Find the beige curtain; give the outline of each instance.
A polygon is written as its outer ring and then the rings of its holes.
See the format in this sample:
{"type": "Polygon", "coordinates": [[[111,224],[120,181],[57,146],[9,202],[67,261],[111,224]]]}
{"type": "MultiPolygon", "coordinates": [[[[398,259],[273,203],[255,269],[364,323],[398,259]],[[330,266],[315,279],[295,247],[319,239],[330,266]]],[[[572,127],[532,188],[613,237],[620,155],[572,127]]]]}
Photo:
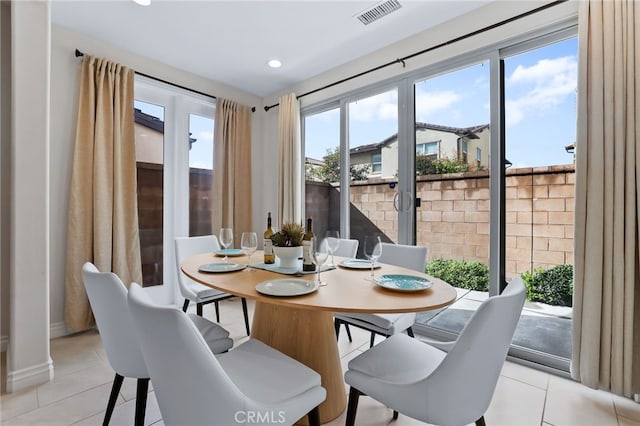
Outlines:
{"type": "Polygon", "coordinates": [[[578,125],[576,149],[575,275],[572,372],[574,378],[593,388],[601,388],[628,397],[640,391],[640,319],[639,232],[640,146],[640,80],[640,4],[632,0],[600,1],[591,0],[580,2],[579,35],[578,125]]]}
{"type": "Polygon", "coordinates": [[[81,270],[84,262],[91,261],[102,271],[114,271],[127,285],[133,281],[142,282],[138,228],[133,96],[133,70],[103,59],[85,56],[81,68],[78,113],[69,206],[65,296],[65,319],[67,327],[78,331],[94,326],[94,322],[83,284],[81,270]]]}
{"type": "Polygon", "coordinates": [[[216,102],[216,109],[214,143],[214,177],[212,191],[212,232],[216,235],[221,227],[232,227],[234,232],[234,247],[239,247],[242,232],[252,230],[252,124],[252,120],[250,108],[236,103],[232,101],[218,98],[216,102]]]}
{"type": "Polygon", "coordinates": [[[291,221],[301,224],[302,200],[302,172],[301,149],[300,120],[300,111],[299,102],[294,93],[279,98],[279,154],[278,181],[278,217],[281,223],[291,221]]]}

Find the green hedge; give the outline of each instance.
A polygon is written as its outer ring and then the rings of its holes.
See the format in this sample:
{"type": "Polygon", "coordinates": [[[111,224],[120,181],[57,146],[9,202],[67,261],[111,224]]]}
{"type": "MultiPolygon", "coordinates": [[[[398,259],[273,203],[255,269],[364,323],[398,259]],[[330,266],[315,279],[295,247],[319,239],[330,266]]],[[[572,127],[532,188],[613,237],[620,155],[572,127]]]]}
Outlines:
{"type": "MultiPolygon", "coordinates": [[[[528,293],[527,299],[534,302],[542,302],[550,305],[567,306],[572,307],[573,285],[573,265],[559,265],[547,270],[538,268],[531,272],[526,272],[522,274],[528,293]]],[[[427,263],[426,273],[443,280],[456,287],[461,288],[480,291],[488,291],[489,271],[487,266],[477,261],[472,262],[460,260],[446,259],[434,259],[427,263]]]]}
{"type": "Polygon", "coordinates": [[[480,291],[488,291],[489,271],[487,266],[477,261],[471,262],[462,260],[444,259],[433,259],[427,265],[426,271],[428,274],[441,279],[456,287],[480,291]]]}
{"type": "Polygon", "coordinates": [[[547,270],[538,268],[531,272],[522,273],[522,277],[528,291],[528,300],[532,301],[545,303],[550,305],[567,306],[572,307],[573,285],[573,265],[559,265],[547,270]]]}

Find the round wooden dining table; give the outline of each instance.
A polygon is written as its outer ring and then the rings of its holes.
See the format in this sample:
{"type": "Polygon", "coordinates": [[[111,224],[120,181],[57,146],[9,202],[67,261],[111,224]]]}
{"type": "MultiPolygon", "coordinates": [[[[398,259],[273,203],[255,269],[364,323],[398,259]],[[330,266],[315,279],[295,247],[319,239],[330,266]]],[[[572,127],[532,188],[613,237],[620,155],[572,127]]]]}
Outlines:
{"type": "MultiPolygon", "coordinates": [[[[198,271],[201,265],[224,261],[211,253],[203,253],[185,259],[181,264],[182,271],[192,279],[202,284],[235,295],[256,301],[252,325],[251,336],[297,360],[319,373],[327,394],[326,400],[320,407],[320,420],[324,423],[338,417],[346,408],[346,394],[333,321],[333,312],[385,313],[417,312],[442,308],[456,300],[456,291],[451,285],[439,279],[405,268],[383,264],[375,272],[376,276],[387,274],[411,275],[429,279],[433,284],[430,288],[416,292],[395,291],[384,288],[369,280],[371,269],[351,269],[338,266],[334,269],[322,272],[321,279],[328,284],[309,294],[290,297],[282,297],[260,294],[255,287],[263,281],[286,278],[296,278],[312,281],[316,279],[315,274],[294,277],[256,268],[224,273],[207,273],[198,271]]],[[[247,263],[248,257],[228,258],[231,263],[247,263]]],[[[252,259],[261,258],[261,252],[256,252],[252,259]]],[[[336,265],[344,259],[336,257],[336,265]]]]}

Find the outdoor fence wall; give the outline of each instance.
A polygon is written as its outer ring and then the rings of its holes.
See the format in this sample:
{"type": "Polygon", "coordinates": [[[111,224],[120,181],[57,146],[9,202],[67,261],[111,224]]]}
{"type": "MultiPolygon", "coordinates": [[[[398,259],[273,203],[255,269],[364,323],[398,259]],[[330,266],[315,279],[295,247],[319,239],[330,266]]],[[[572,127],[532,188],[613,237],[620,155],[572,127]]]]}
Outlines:
{"type": "MultiPolygon", "coordinates": [[[[143,281],[144,286],[163,284],[163,165],[151,163],[137,162],[138,215],[143,281]]],[[[210,195],[212,179],[212,171],[205,169],[190,168],[189,180],[190,184],[189,195],[189,236],[211,235],[211,210],[210,195]]]]}
{"type": "MultiPolygon", "coordinates": [[[[573,165],[512,169],[506,171],[506,273],[508,278],[539,267],[546,269],[561,264],[573,264],[573,229],[575,169],[573,165]]],[[[441,258],[478,261],[488,265],[489,247],[489,173],[479,172],[417,177],[416,194],[423,202],[417,210],[416,225],[417,244],[428,247],[428,259],[441,258]]],[[[396,188],[390,188],[391,179],[371,179],[367,181],[352,183],[350,192],[351,208],[359,210],[366,221],[384,233],[392,241],[397,241],[397,214],[392,206],[396,188]]],[[[307,194],[307,213],[316,196],[325,203],[330,202],[329,212],[339,212],[336,195],[318,195],[322,188],[322,184],[307,182],[307,190],[313,186],[312,195],[307,194]]],[[[358,229],[364,227],[356,222],[363,220],[352,213],[351,238],[359,238],[358,229]]],[[[324,183],[324,189],[329,193],[339,189],[324,183]]],[[[330,223],[328,227],[339,229],[338,224],[330,223]]]]}

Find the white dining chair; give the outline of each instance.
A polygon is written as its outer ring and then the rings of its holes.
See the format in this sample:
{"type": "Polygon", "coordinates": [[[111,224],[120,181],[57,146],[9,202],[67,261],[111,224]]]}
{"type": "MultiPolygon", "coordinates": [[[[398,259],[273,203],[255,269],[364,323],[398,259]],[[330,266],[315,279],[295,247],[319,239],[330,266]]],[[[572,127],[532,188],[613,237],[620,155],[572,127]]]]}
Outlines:
{"type": "MultiPolygon", "coordinates": [[[[356,313],[334,313],[334,325],[337,339],[339,337],[340,325],[344,325],[349,341],[352,341],[349,325],[351,325],[370,331],[370,348],[374,345],[376,333],[386,337],[406,331],[409,336],[414,337],[413,328],[417,313],[382,314],[356,313]]],[[[427,247],[382,243],[382,252],[378,263],[394,265],[425,273],[427,259],[427,247]]]]}
{"type": "Polygon", "coordinates": [[[164,425],[249,424],[292,424],[307,414],[310,425],[320,425],[318,405],[324,401],[326,394],[318,374],[304,365],[257,340],[251,339],[225,354],[214,356],[191,322],[187,320],[182,312],[155,305],[150,301],[139,285],[132,283],[129,293],[128,302],[147,367],[151,377],[161,413],[164,425]],[[168,340],[167,335],[175,337],[168,340]]]}
{"type": "MultiPolygon", "coordinates": [[[[220,249],[219,241],[215,235],[205,235],[207,236],[185,237],[177,237],[175,241],[175,248],[178,277],[178,283],[181,294],[184,298],[183,311],[186,312],[190,302],[196,303],[196,313],[202,317],[203,305],[211,303],[215,304],[216,322],[220,323],[219,305],[219,301],[230,298],[235,296],[220,291],[203,285],[196,282],[188,277],[181,271],[180,264],[184,259],[197,254],[206,253],[213,253],[220,249]]],[[[245,298],[241,298],[243,312],[247,336],[250,334],[250,329],[247,305],[245,298]]]]}
{"type": "Polygon", "coordinates": [[[400,413],[429,424],[446,425],[464,425],[475,422],[479,426],[485,424],[484,415],[490,403],[522,310],[526,295],[525,283],[519,277],[513,279],[501,295],[487,298],[473,314],[456,341],[440,343],[437,347],[401,334],[394,335],[350,361],[344,377],[350,388],[346,425],[354,425],[359,396],[365,394],[394,410],[393,419],[400,413]]]}
{"type": "MultiPolygon", "coordinates": [[[[113,412],[124,377],[137,378],[137,384],[135,418],[134,425],[143,425],[145,415],[149,376],[138,341],[138,337],[133,330],[132,323],[127,304],[127,289],[117,275],[110,272],[100,272],[91,262],[86,262],[83,266],[83,282],[90,303],[109,363],[115,371],[115,376],[104,419],[103,424],[108,425],[113,412]]],[[[221,327],[201,317],[191,314],[189,318],[203,338],[210,349],[215,353],[227,352],[232,346],[234,342],[228,337],[229,333],[221,327]]]]}
{"type": "Polygon", "coordinates": [[[340,257],[349,258],[356,258],[357,252],[359,245],[359,241],[355,239],[340,239],[338,248],[333,255],[340,257]]]}

